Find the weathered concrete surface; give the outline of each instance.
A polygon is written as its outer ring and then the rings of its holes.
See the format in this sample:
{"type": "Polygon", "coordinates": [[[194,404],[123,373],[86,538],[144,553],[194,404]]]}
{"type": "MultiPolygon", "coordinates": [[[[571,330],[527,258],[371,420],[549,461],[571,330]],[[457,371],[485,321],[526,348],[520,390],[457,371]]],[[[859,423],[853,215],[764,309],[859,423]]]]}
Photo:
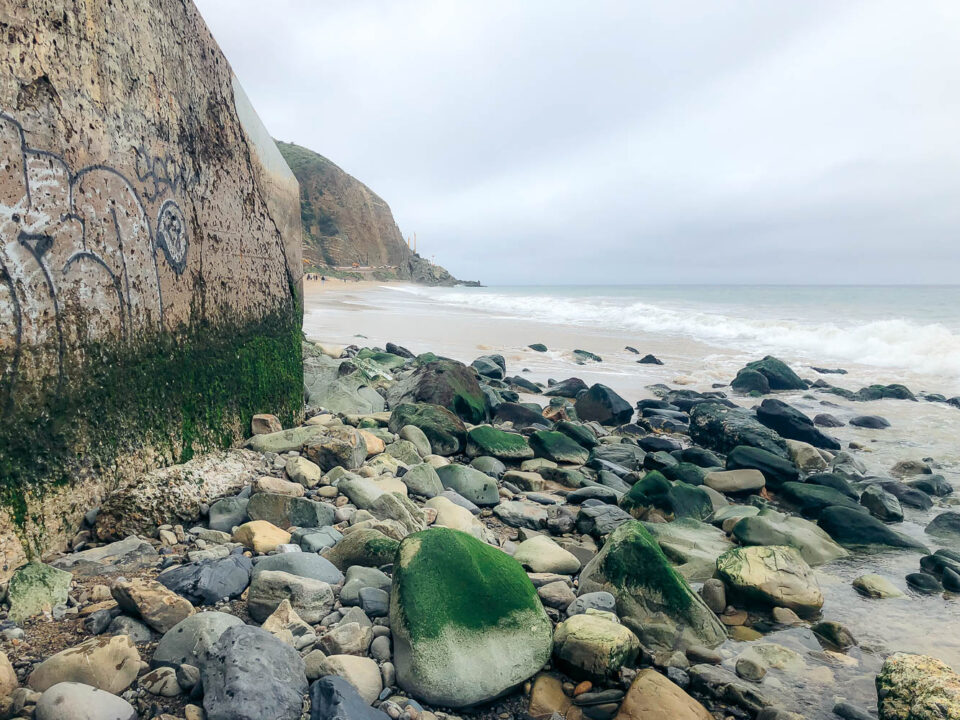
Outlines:
{"type": "Polygon", "coordinates": [[[291,423],[301,411],[302,375],[299,338],[300,214],[298,186],[192,3],[181,0],[8,0],[0,8],[0,264],[0,579],[23,561],[26,549],[55,550],[76,530],[81,514],[115,485],[153,467],[189,459],[196,450],[233,443],[247,432],[253,412],[271,412],[291,423]]]}

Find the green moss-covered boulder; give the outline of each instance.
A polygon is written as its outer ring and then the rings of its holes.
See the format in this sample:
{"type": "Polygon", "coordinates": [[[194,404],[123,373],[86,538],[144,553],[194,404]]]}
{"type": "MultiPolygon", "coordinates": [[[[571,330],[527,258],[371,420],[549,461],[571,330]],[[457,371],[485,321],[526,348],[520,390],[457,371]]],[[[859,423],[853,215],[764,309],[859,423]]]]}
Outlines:
{"type": "Polygon", "coordinates": [[[555,431],[537,431],[530,436],[529,442],[537,457],[544,458],[558,463],[582,465],[589,459],[589,451],[561,432],[555,431]]]}
{"type": "Polygon", "coordinates": [[[66,603],[73,574],[42,563],[34,562],[20,567],[14,573],[9,583],[8,600],[10,607],[9,617],[17,622],[50,610],[55,606],[66,603]]]}
{"type": "Polygon", "coordinates": [[[581,572],[578,593],[582,594],[605,590],[616,597],[618,616],[646,645],[661,648],[675,648],[677,639],[684,646],[696,645],[717,646],[726,639],[726,632],[719,620],[670,563],[655,540],[639,521],[630,521],[619,526],[608,538],[602,549],[581,572]]]}
{"type": "Polygon", "coordinates": [[[420,366],[410,375],[392,386],[386,395],[391,408],[403,403],[427,403],[445,407],[466,422],[473,424],[483,423],[487,416],[487,407],[485,397],[480,387],[475,370],[459,362],[448,359],[439,359],[420,366]]]}
{"type": "Polygon", "coordinates": [[[709,495],[701,488],[682,482],[671,483],[660,471],[650,471],[627,492],[620,501],[620,507],[638,518],[644,518],[651,507],[678,518],[692,518],[703,521],[712,514],[713,508],[709,495]]]}
{"type": "Polygon", "coordinates": [[[519,434],[506,432],[487,425],[472,428],[467,434],[466,454],[471,457],[489,456],[507,460],[532,458],[535,454],[525,437],[519,434]]]}
{"type": "Polygon", "coordinates": [[[449,410],[438,405],[422,403],[413,404],[405,403],[397,406],[392,410],[388,426],[391,432],[399,433],[402,428],[409,425],[420,429],[428,440],[433,453],[444,456],[456,454],[463,450],[466,437],[466,429],[462,421],[449,410]]]}
{"type": "Polygon", "coordinates": [[[362,348],[355,357],[361,360],[369,360],[387,369],[393,369],[401,366],[406,362],[405,358],[399,356],[391,353],[379,351],[375,351],[368,348],[362,348]]]}
{"type": "Polygon", "coordinates": [[[553,645],[552,626],[526,573],[515,559],[463,532],[435,527],[406,537],[399,547],[394,566],[390,614],[398,685],[414,697],[440,707],[465,707],[493,700],[535,674],[549,660],[553,645]]]}

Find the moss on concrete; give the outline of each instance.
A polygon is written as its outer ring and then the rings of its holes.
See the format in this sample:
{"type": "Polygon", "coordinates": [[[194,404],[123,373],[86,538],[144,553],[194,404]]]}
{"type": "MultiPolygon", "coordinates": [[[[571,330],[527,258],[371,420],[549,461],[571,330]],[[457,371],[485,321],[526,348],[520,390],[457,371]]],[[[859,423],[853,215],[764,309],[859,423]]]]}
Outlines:
{"type": "Polygon", "coordinates": [[[11,511],[15,523],[22,530],[28,522],[40,523],[41,517],[27,515],[46,492],[95,476],[110,475],[124,456],[154,447],[170,462],[185,462],[201,451],[230,446],[248,434],[252,415],[269,411],[288,426],[302,417],[303,393],[300,310],[291,302],[290,307],[252,322],[229,322],[213,325],[200,321],[180,333],[166,333],[137,344],[90,343],[65,355],[62,379],[57,386],[30,384],[22,378],[0,430],[0,504],[11,511]]]}

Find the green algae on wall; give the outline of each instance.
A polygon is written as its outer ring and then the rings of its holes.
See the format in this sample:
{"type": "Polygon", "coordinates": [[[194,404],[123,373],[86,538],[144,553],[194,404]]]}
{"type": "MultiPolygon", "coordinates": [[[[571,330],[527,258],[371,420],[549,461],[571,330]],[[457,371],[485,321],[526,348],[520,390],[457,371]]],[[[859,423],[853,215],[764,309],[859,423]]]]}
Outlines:
{"type": "Polygon", "coordinates": [[[252,415],[266,411],[277,415],[286,426],[296,423],[302,416],[302,372],[300,310],[291,302],[289,307],[248,323],[233,321],[214,325],[201,320],[178,334],[163,334],[138,344],[106,343],[89,344],[67,356],[61,383],[42,392],[17,394],[0,427],[0,504],[11,512],[15,524],[22,530],[28,520],[40,522],[39,516],[31,518],[28,498],[41,498],[50,489],[68,486],[86,476],[105,474],[124,456],[146,448],[156,448],[172,462],[186,462],[197,452],[230,446],[248,434],[252,415]]]}

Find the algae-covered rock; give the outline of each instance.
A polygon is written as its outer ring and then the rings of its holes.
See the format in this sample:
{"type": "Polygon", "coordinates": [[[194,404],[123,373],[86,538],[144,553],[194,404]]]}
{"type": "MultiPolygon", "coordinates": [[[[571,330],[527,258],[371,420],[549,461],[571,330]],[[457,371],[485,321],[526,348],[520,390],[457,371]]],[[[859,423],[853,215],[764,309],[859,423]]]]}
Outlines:
{"type": "Polygon", "coordinates": [[[941,661],[928,656],[902,653],[895,653],[886,660],[876,679],[880,720],[960,720],[960,676],[941,661]]]}
{"type": "Polygon", "coordinates": [[[630,521],[619,526],[608,538],[602,549],[581,572],[578,595],[600,591],[610,592],[616,598],[618,613],[625,625],[635,632],[645,645],[673,648],[679,633],[682,644],[715,646],[727,639],[724,627],[679,573],[672,567],[656,541],[639,521],[630,521]]]}
{"type": "Polygon", "coordinates": [[[700,582],[712,578],[715,572],[717,558],[733,546],[726,534],[721,530],[692,518],[681,518],[668,523],[645,523],[645,527],[656,540],[666,556],[673,562],[678,564],[677,570],[689,581],[700,582]]]}
{"type": "Polygon", "coordinates": [[[66,603],[72,577],[70,573],[39,562],[32,562],[18,568],[11,578],[8,591],[9,613],[11,619],[18,622],[66,603]]]}
{"type": "Polygon", "coordinates": [[[399,547],[394,566],[390,616],[398,685],[418,699],[440,706],[465,707],[494,699],[535,674],[550,658],[553,642],[551,624],[526,573],[513,558],[467,534],[435,527],[406,537],[399,547]]]}
{"type": "Polygon", "coordinates": [[[469,457],[490,456],[501,459],[525,459],[534,457],[534,452],[524,436],[516,433],[510,433],[485,425],[473,428],[467,434],[466,452],[469,457]]]}
{"type": "Polygon", "coordinates": [[[483,423],[487,414],[486,401],[474,370],[454,360],[446,359],[438,359],[422,365],[409,376],[393,385],[387,393],[387,399],[392,408],[404,403],[426,403],[446,408],[464,421],[474,424],[483,423]]]}
{"type": "Polygon", "coordinates": [[[724,581],[730,591],[744,599],[777,607],[785,607],[807,616],[816,613],[823,605],[824,597],[810,568],[796,549],[785,546],[753,546],[731,549],[717,560],[718,576],[724,581]]]}
{"type": "Polygon", "coordinates": [[[581,465],[587,462],[590,454],[588,450],[580,445],[563,433],[556,431],[537,431],[530,436],[530,444],[537,456],[558,463],[567,463],[581,465]]]}
{"type": "MultiPolygon", "coordinates": [[[[760,360],[749,363],[737,374],[753,372],[758,373],[766,379],[769,390],[805,390],[807,387],[803,380],[784,362],[773,356],[767,356],[760,360]]],[[[739,387],[741,383],[736,378],[733,382],[734,388],[739,387]]]]}
{"type": "Polygon", "coordinates": [[[462,452],[466,437],[466,430],[462,420],[449,410],[439,405],[423,403],[404,403],[393,408],[388,425],[390,431],[395,433],[407,426],[416,427],[425,435],[433,452],[438,455],[447,456],[462,452]]]}
{"type": "Polygon", "coordinates": [[[635,484],[631,488],[620,500],[619,506],[636,517],[643,518],[652,507],[679,518],[690,517],[699,520],[707,519],[713,512],[713,506],[709,496],[703,489],[679,481],[671,483],[658,471],[651,471],[635,484]]]}
{"type": "Polygon", "coordinates": [[[398,546],[398,542],[375,529],[369,528],[361,528],[348,534],[333,547],[326,551],[323,556],[339,569],[343,571],[354,565],[360,565],[370,567],[378,567],[391,562],[398,546]]]}

